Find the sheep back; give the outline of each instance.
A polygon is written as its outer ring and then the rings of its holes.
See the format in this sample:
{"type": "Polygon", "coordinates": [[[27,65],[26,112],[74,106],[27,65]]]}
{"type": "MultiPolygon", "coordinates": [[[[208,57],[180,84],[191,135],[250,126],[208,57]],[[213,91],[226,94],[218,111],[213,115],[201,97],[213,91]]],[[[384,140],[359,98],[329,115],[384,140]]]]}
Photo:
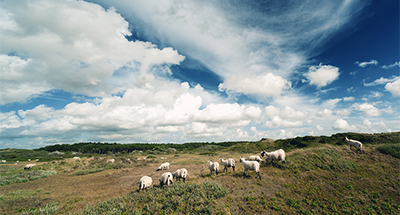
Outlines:
{"type": "Polygon", "coordinates": [[[272,160],[270,161],[278,160],[278,161],[280,160],[285,161],[286,157],[285,151],[282,149],[277,150],[272,152],[268,152],[264,151],[260,153],[262,153],[262,156],[266,155],[266,160],[272,160]]]}
{"type": "Polygon", "coordinates": [[[178,179],[179,181],[181,177],[182,179],[183,177],[184,182],[187,177],[188,173],[186,169],[184,168],[181,169],[179,169],[172,174],[174,178],[178,179]]]}
{"type": "Polygon", "coordinates": [[[159,180],[160,182],[160,186],[167,185],[167,186],[171,184],[172,184],[172,180],[173,176],[170,172],[167,172],[163,173],[159,180]]]}
{"type": "Polygon", "coordinates": [[[140,179],[139,184],[139,190],[142,190],[151,186],[152,182],[152,178],[148,176],[144,176],[140,179]]]}

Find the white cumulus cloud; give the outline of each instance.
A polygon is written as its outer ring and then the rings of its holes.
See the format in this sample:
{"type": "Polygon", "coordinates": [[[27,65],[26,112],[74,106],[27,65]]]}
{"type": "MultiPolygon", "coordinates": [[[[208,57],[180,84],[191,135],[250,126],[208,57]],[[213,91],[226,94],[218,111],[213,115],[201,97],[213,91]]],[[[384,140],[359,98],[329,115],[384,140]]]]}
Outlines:
{"type": "Polygon", "coordinates": [[[244,74],[228,77],[224,82],[219,85],[219,91],[230,90],[246,94],[259,94],[265,96],[271,96],[275,97],[280,96],[283,90],[290,89],[292,83],[288,81],[280,76],[275,75],[269,72],[268,74],[256,76],[257,75],[248,75],[244,74]]]}
{"type": "MultiPolygon", "coordinates": [[[[148,42],[136,41],[129,41],[124,37],[131,35],[128,22],[113,8],[106,10],[99,5],[82,1],[62,1],[40,0],[35,2],[25,1],[5,1],[1,3],[2,11],[6,11],[7,16],[0,16],[0,23],[6,22],[8,27],[0,28],[1,39],[0,62],[2,82],[7,82],[0,87],[2,97],[0,101],[3,104],[24,100],[33,95],[40,94],[49,89],[60,89],[71,92],[91,95],[102,96],[117,92],[122,88],[117,88],[108,82],[116,70],[125,66],[145,77],[154,65],[178,64],[185,58],[176,51],[168,47],[160,49],[148,42]],[[8,56],[11,52],[15,56],[8,56]]],[[[141,79],[134,79],[130,81],[139,83],[141,79]]]]}
{"type": "Polygon", "coordinates": [[[392,82],[390,82],[385,85],[385,89],[391,93],[393,97],[399,97],[400,95],[400,77],[398,77],[392,82]]]}
{"type": "Polygon", "coordinates": [[[339,68],[334,66],[328,65],[323,65],[321,64],[317,66],[313,66],[309,67],[309,72],[305,74],[304,75],[312,85],[316,85],[318,87],[323,87],[329,84],[335,80],[339,77],[339,68]]]}
{"type": "Polygon", "coordinates": [[[355,104],[355,109],[359,111],[363,111],[365,116],[368,117],[380,116],[381,114],[379,110],[379,109],[372,105],[367,103],[362,103],[364,104],[355,104]]]}
{"type": "Polygon", "coordinates": [[[356,127],[353,125],[349,125],[347,121],[343,119],[337,119],[334,123],[332,127],[335,130],[348,131],[352,131],[356,130],[356,127]]]}

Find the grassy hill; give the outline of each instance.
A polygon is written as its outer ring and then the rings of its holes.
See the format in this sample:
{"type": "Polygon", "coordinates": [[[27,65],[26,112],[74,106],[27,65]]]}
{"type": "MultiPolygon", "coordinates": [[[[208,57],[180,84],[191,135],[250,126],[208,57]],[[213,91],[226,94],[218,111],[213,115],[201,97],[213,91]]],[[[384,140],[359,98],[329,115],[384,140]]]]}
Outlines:
{"type": "Polygon", "coordinates": [[[14,162],[0,165],[0,214],[182,214],[190,213],[219,214],[400,214],[400,155],[400,132],[377,134],[358,134],[354,133],[338,134],[327,137],[313,137],[309,136],[275,141],[266,139],[255,142],[246,142],[223,144],[213,143],[188,146],[189,150],[183,147],[175,151],[166,149],[161,145],[143,152],[134,151],[129,153],[113,153],[98,154],[94,153],[74,155],[70,151],[59,154],[40,150],[24,150],[10,149],[0,150],[0,159],[12,154],[16,155],[12,159],[20,159],[18,166],[14,162]],[[262,162],[261,167],[261,180],[254,178],[256,174],[250,171],[248,176],[243,176],[243,168],[239,160],[240,156],[258,155],[261,150],[275,150],[282,147],[287,153],[287,162],[262,162]],[[170,187],[158,187],[158,179],[163,172],[155,171],[160,164],[167,161],[171,163],[171,173],[180,168],[188,168],[189,177],[185,184],[181,182],[175,182],[170,187]],[[210,160],[217,161],[221,158],[230,158],[236,159],[236,171],[220,172],[218,176],[210,175],[206,162],[210,160]],[[137,192],[137,182],[143,174],[153,177],[153,186],[147,190],[137,192]],[[342,140],[344,136],[364,142],[364,153],[360,154],[357,150],[351,148],[342,140]],[[37,163],[32,169],[24,170],[23,166],[28,163],[37,163]],[[39,162],[28,162],[29,157],[40,157],[39,162]],[[69,157],[80,156],[83,160],[79,163],[69,157]],[[107,163],[108,158],[116,158],[116,163],[107,163]]]}

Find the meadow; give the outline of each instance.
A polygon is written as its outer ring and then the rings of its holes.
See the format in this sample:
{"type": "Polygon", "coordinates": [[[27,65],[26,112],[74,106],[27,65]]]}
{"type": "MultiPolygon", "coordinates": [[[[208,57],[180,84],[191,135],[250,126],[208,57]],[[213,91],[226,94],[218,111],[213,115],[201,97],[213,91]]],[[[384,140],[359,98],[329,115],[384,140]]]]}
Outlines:
{"type": "Polygon", "coordinates": [[[178,144],[150,144],[135,148],[135,143],[124,147],[119,144],[104,144],[96,143],[97,148],[93,151],[93,143],[79,143],[80,146],[90,145],[87,152],[76,150],[75,144],[65,146],[59,145],[35,150],[5,149],[0,150],[0,159],[8,162],[0,165],[0,214],[235,214],[400,214],[400,131],[391,133],[369,134],[350,133],[316,137],[309,136],[280,140],[263,139],[255,142],[197,143],[174,146],[178,144]],[[260,155],[261,150],[271,151],[280,148],[285,149],[287,156],[286,162],[261,162],[261,180],[255,178],[256,172],[249,171],[249,176],[243,176],[243,167],[239,160],[241,156],[260,155]],[[190,174],[186,182],[174,182],[170,187],[160,187],[158,181],[162,173],[168,171],[173,172],[180,168],[186,168],[190,174]],[[221,166],[219,174],[210,176],[207,160],[219,161],[219,158],[234,158],[236,162],[236,171],[223,172],[221,166]],[[344,135],[364,142],[364,149],[362,154],[354,148],[350,148],[343,140],[344,135]],[[146,190],[138,192],[138,181],[144,174],[153,177],[153,186],[146,190]],[[162,162],[171,162],[171,170],[155,171],[162,162]],[[22,168],[29,163],[38,164],[27,171],[22,168]],[[115,158],[114,164],[106,161],[111,158],[115,158]],[[81,161],[73,160],[73,156],[79,156],[81,161]]]}

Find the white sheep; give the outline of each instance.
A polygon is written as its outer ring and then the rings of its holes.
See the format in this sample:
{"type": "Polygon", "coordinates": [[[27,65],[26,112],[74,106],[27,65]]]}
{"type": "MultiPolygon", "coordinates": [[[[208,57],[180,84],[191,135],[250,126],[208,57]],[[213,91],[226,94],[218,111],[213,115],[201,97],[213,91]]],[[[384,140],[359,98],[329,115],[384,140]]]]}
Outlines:
{"type": "Polygon", "coordinates": [[[129,159],[131,158],[127,158],[123,160],[125,162],[130,164],[134,163],[129,159]]]}
{"type": "Polygon", "coordinates": [[[244,170],[243,176],[244,175],[246,174],[248,177],[248,170],[255,170],[257,174],[255,178],[259,177],[261,181],[261,177],[259,172],[260,164],[256,161],[246,161],[242,156],[240,159],[240,162],[243,164],[244,170]]]}
{"type": "Polygon", "coordinates": [[[37,159],[34,161],[39,162],[39,159],[37,159]]]}
{"type": "Polygon", "coordinates": [[[255,155],[251,155],[253,156],[249,156],[248,161],[255,161],[262,162],[262,160],[259,156],[255,155]]]}
{"type": "Polygon", "coordinates": [[[215,171],[217,177],[218,174],[219,168],[219,163],[217,162],[208,161],[210,172],[210,176],[211,176],[213,171],[215,171]]]}
{"type": "Polygon", "coordinates": [[[73,159],[80,162],[81,161],[80,157],[73,157],[73,159]]]}
{"type": "Polygon", "coordinates": [[[16,161],[15,165],[18,165],[19,164],[19,160],[17,161],[16,161]]]}
{"type": "Polygon", "coordinates": [[[114,163],[115,161],[116,160],[112,158],[112,159],[107,160],[106,164],[107,163],[114,163]]]}
{"type": "Polygon", "coordinates": [[[164,172],[159,180],[160,182],[160,186],[167,185],[168,187],[171,183],[172,185],[173,175],[169,172],[165,172],[165,174],[164,172]]]}
{"type": "Polygon", "coordinates": [[[227,171],[229,167],[232,167],[233,171],[235,171],[235,160],[231,158],[230,158],[226,160],[222,158],[220,158],[220,160],[221,162],[224,167],[224,171],[227,171]]]}
{"type": "Polygon", "coordinates": [[[6,160],[2,160],[2,163],[6,163],[6,160]]]}
{"type": "Polygon", "coordinates": [[[24,168],[25,169],[30,169],[37,164],[26,164],[24,168]]]}
{"type": "Polygon", "coordinates": [[[183,180],[184,184],[187,177],[188,173],[186,169],[184,168],[180,169],[179,169],[172,174],[174,178],[176,178],[179,182],[181,177],[182,179],[183,177],[183,180]]]}
{"type": "Polygon", "coordinates": [[[363,144],[359,141],[351,139],[349,139],[346,137],[343,139],[351,146],[349,147],[353,146],[362,153],[362,146],[363,144]]]}
{"type": "Polygon", "coordinates": [[[165,169],[169,169],[170,167],[170,163],[166,162],[166,163],[161,164],[156,171],[164,170],[165,169]]]}
{"type": "Polygon", "coordinates": [[[270,161],[279,160],[277,161],[283,160],[281,161],[285,162],[286,156],[285,151],[282,149],[281,149],[271,152],[262,151],[261,154],[262,157],[266,156],[266,160],[272,160],[270,161]]]}
{"type": "Polygon", "coordinates": [[[140,179],[139,184],[139,189],[138,189],[139,191],[149,187],[152,185],[152,178],[148,176],[144,176],[140,179]]]}

